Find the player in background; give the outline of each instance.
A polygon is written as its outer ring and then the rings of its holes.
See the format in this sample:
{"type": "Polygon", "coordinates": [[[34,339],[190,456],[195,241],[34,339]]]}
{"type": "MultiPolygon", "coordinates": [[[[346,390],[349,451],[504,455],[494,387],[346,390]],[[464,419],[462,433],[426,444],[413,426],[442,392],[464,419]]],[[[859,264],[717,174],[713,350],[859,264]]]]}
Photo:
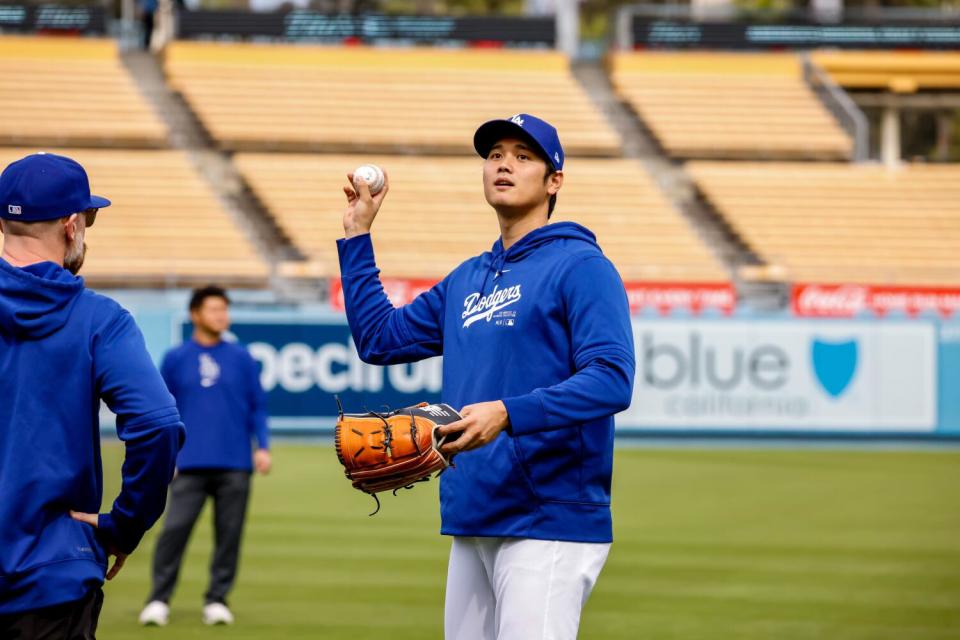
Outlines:
{"type": "Polygon", "coordinates": [[[153,561],[152,590],[138,620],[145,625],[166,625],[169,619],[169,602],[175,588],[183,555],[193,528],[208,497],[213,497],[215,544],[202,617],[205,624],[230,624],[235,620],[226,599],[235,580],[250,488],[250,477],[254,467],[259,474],[268,474],[272,465],[269,443],[266,397],[260,382],[258,365],[244,346],[222,339],[229,326],[229,298],[222,288],[209,286],[194,291],[189,303],[193,332],[192,339],[168,352],[161,365],[161,373],[176,401],[186,426],[188,440],[177,460],[178,473],[171,485],[170,506],[157,542],[153,561]],[[251,451],[254,438],[258,447],[251,451]]]}
{"type": "Polygon", "coordinates": [[[162,513],[184,431],[177,409],[146,349],[143,337],[130,314],[114,301],[87,289],[78,274],[86,254],[85,235],[109,200],[91,195],[87,174],[75,160],[52,154],[33,154],[9,165],[0,176],[0,230],[3,234],[3,251],[0,257],[0,559],[0,638],[94,638],[103,598],[102,583],[116,576],[143,536],[162,513]],[[102,399],[116,415],[116,431],[125,448],[121,491],[109,512],[100,514],[103,489],[98,415],[102,399]],[[116,558],[107,572],[108,555],[116,558]]]}
{"type": "Polygon", "coordinates": [[[446,588],[445,629],[446,640],[576,638],[582,608],[607,557],[612,537],[610,500],[615,415],[630,405],[635,364],[628,302],[621,279],[589,230],[572,222],[548,223],[563,181],[564,154],[555,128],[527,113],[481,125],[473,144],[483,159],[483,193],[498,217],[501,234],[489,251],[464,262],[438,284],[405,307],[394,309],[383,291],[371,241],[370,229],[389,187],[372,197],[366,184],[344,187],[348,203],[343,219],[345,236],[338,245],[347,316],[360,356],[365,362],[386,365],[443,355],[443,401],[460,409],[464,419],[440,429],[460,436],[444,450],[457,454],[455,465],[440,477],[441,534],[453,535],[446,588]]]}

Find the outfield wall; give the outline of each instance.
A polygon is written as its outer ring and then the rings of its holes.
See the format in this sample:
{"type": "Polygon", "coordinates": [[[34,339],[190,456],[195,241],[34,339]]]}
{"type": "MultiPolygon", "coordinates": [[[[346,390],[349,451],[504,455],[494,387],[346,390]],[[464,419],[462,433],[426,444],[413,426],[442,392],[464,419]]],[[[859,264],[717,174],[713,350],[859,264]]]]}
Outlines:
{"type": "MultiPolygon", "coordinates": [[[[633,319],[638,368],[632,406],[617,419],[618,430],[624,434],[771,435],[960,438],[960,349],[960,321],[922,318],[797,319],[787,314],[759,316],[741,312],[730,315],[638,315],[633,319]]],[[[253,299],[233,306],[233,332],[262,364],[262,382],[268,391],[272,427],[279,432],[321,432],[331,429],[336,414],[335,393],[350,409],[393,407],[440,399],[441,359],[383,368],[359,362],[344,316],[324,306],[284,308],[253,299]]],[[[190,333],[185,311],[185,294],[120,294],[116,295],[135,314],[155,359],[190,333]]]]}

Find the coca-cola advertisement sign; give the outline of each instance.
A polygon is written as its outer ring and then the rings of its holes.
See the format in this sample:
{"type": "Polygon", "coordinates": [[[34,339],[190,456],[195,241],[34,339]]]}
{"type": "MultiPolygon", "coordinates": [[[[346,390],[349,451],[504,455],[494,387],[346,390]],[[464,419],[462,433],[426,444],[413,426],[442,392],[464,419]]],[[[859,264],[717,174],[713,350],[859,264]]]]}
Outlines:
{"type": "Polygon", "coordinates": [[[960,288],[819,284],[798,284],[793,287],[791,307],[794,314],[803,317],[830,317],[847,318],[869,313],[882,317],[891,313],[904,314],[911,317],[923,314],[937,314],[943,317],[952,317],[960,308],[960,288]]]}

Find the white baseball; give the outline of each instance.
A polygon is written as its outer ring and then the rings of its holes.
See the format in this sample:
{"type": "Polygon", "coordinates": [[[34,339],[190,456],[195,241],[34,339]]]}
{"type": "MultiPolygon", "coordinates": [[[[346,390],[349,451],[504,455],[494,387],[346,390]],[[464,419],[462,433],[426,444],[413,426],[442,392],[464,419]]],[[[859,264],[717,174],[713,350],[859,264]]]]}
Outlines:
{"type": "Polygon", "coordinates": [[[354,186],[359,193],[359,181],[363,181],[368,184],[371,195],[374,195],[381,191],[385,182],[385,177],[383,171],[376,165],[370,164],[366,164],[359,167],[354,171],[353,176],[354,186]]]}

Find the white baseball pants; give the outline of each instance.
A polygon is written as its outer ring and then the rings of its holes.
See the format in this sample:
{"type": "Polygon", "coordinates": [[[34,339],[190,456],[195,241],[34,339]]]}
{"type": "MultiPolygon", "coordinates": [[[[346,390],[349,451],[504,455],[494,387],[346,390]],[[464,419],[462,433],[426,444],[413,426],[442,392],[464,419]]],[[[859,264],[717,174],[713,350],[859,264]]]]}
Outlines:
{"type": "Polygon", "coordinates": [[[445,640],[574,640],[577,636],[582,607],[588,598],[609,553],[610,543],[586,543],[509,538],[454,537],[449,560],[445,605],[445,640]]]}

